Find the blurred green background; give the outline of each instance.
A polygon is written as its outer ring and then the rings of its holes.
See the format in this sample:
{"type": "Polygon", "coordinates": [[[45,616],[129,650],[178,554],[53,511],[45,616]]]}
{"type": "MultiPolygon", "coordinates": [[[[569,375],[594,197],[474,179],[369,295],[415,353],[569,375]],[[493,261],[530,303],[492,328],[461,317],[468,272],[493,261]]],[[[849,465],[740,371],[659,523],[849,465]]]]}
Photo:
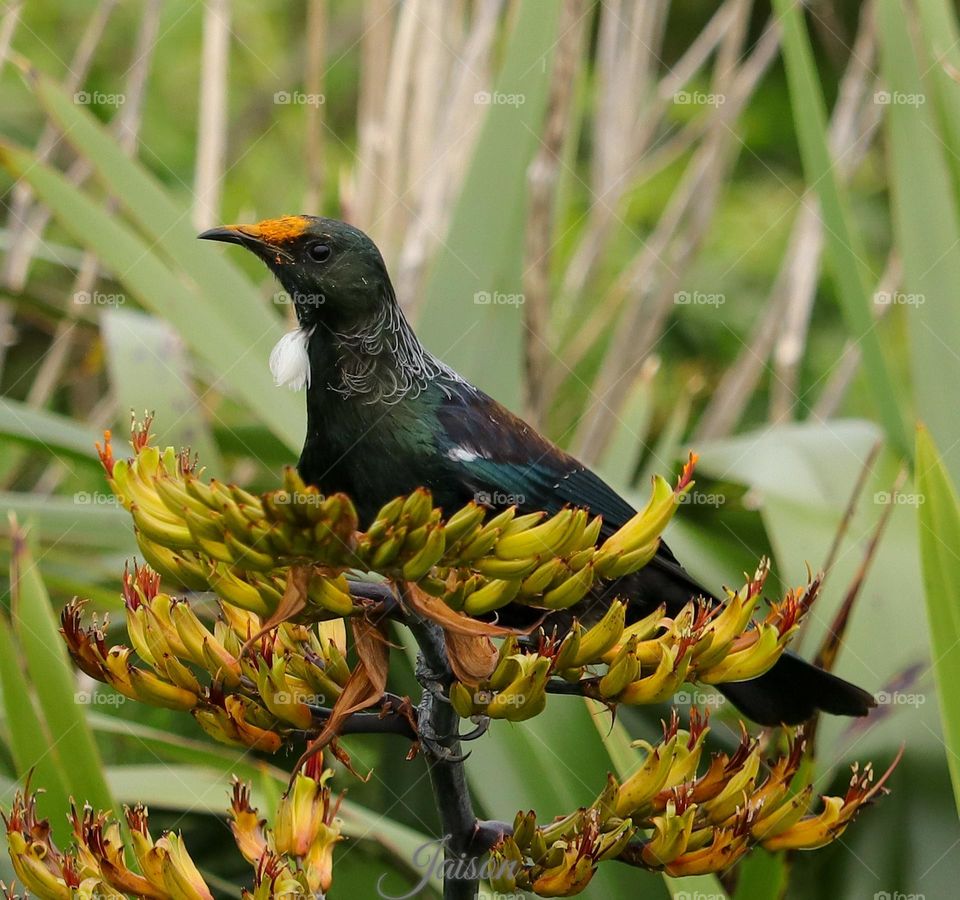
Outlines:
{"type": "MultiPolygon", "coordinates": [[[[13,553],[3,516],[4,615],[0,619],[0,806],[41,756],[35,782],[51,788],[40,808],[60,822],[64,797],[92,783],[116,802],[147,801],[159,825],[184,830],[194,858],[225,897],[249,879],[222,819],[231,772],[252,778],[262,807],[274,803],[292,760],[267,760],[208,743],[189,718],[125,703],[77,680],[75,702],[43,686],[63,657],[33,638],[54,620],[24,621],[25,609],[56,609],[77,593],[122,621],[118,574],[135,549],[128,517],[109,494],[92,448],[104,427],[126,432],[131,411],[155,410],[160,443],[192,446],[212,475],[264,490],[300,452],[303,397],[273,388],[265,360],[293,312],[257,261],[194,241],[201,228],[307,211],[348,219],[378,240],[406,311],[431,350],[532,421],[639,502],[654,471],[669,475],[691,447],[700,454],[697,492],[669,532],[672,549],[706,585],[737,584],[764,553],[772,556],[776,590],[829,563],[825,594],[799,644],[812,657],[849,593],[856,595],[836,671],[880,694],[881,704],[866,722],[824,721],[817,742],[817,789],[843,793],[850,761],[872,759],[880,769],[906,744],[889,796],[827,850],[786,860],[755,857],[724,879],[686,883],[606,864],[585,897],[724,895],[784,897],[956,896],[960,843],[955,792],[960,711],[960,519],[945,473],[960,476],[960,303],[960,44],[956,11],[947,0],[844,2],[637,0],[306,0],[4,1],[0,5],[0,504],[26,526],[39,575],[11,598],[6,572],[28,552],[13,553]],[[914,463],[914,426],[924,421],[943,458],[914,463]]],[[[550,817],[590,800],[624,738],[657,735],[662,711],[621,711],[616,732],[578,700],[554,697],[547,714],[522,725],[496,723],[467,764],[481,814],[509,820],[520,806],[550,817]]],[[[345,810],[351,842],[338,852],[333,897],[370,896],[377,876],[394,895],[420,880],[409,854],[439,828],[422,766],[391,741],[352,739],[349,750],[376,775],[351,787],[345,810]]],[[[714,716],[717,741],[735,740],[735,719],[722,707],[714,716]]],[[[409,667],[396,662],[398,687],[415,689],[409,667]]]]}

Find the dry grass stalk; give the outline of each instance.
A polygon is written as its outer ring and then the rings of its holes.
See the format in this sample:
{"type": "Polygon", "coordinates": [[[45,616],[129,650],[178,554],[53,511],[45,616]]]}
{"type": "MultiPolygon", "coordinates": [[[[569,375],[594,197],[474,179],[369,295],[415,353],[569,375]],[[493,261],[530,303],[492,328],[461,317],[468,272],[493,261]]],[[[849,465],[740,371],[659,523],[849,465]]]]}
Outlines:
{"type": "MultiPolygon", "coordinates": [[[[838,180],[847,183],[868,153],[882,116],[881,108],[872,102],[875,78],[873,70],[877,47],[872,3],[867,3],[861,13],[861,25],[844,74],[830,125],[828,140],[838,180]]],[[[800,366],[805,351],[807,335],[815,297],[823,242],[823,231],[818,202],[811,198],[801,213],[811,246],[803,266],[794,266],[794,279],[786,282],[790,294],[772,359],[774,379],[771,384],[769,420],[778,421],[795,417],[798,407],[800,366]]]]}
{"type": "MultiPolygon", "coordinates": [[[[798,369],[805,345],[807,327],[815,296],[823,244],[823,225],[818,202],[814,196],[797,199],[803,204],[793,226],[787,249],[764,312],[734,363],[724,374],[699,423],[696,434],[698,440],[708,440],[730,434],[739,421],[767,368],[771,353],[775,353],[771,391],[771,421],[789,414],[797,400],[798,369]]],[[[871,16],[865,12],[855,48],[842,81],[839,98],[832,114],[829,133],[831,151],[837,162],[837,176],[843,182],[850,179],[868,151],[878,122],[878,107],[870,102],[872,78],[869,67],[876,50],[871,16]]]]}
{"type": "Polygon", "coordinates": [[[209,0],[204,8],[197,148],[194,183],[193,225],[198,230],[208,229],[219,222],[227,133],[227,109],[231,6],[230,0],[209,0]]]}
{"type": "MultiPolygon", "coordinates": [[[[305,128],[306,186],[303,208],[309,212],[321,212],[325,181],[324,174],[324,103],[307,103],[305,114],[305,128]]],[[[327,0],[307,0],[305,88],[307,94],[316,98],[324,96],[325,86],[325,63],[328,22],[328,9],[327,0]]]]}
{"type": "MultiPolygon", "coordinates": [[[[7,290],[15,293],[22,290],[26,282],[31,260],[38,244],[48,216],[41,219],[32,214],[32,192],[26,182],[20,181],[13,189],[7,222],[11,238],[7,254],[0,272],[0,281],[7,290]]],[[[74,94],[83,84],[110,17],[117,5],[117,0],[101,0],[91,16],[72,57],[63,84],[64,92],[74,94]]],[[[33,152],[37,161],[46,162],[61,140],[54,124],[47,122],[44,127],[33,152]]]]}
{"type": "Polygon", "coordinates": [[[556,47],[544,126],[539,149],[527,171],[528,211],[523,286],[525,301],[524,359],[527,415],[535,425],[540,425],[547,411],[543,383],[550,359],[551,336],[549,332],[552,246],[558,185],[564,145],[572,124],[571,110],[580,63],[583,57],[581,46],[584,30],[584,8],[582,0],[564,0],[558,31],[561,36],[556,47]]]}
{"type": "Polygon", "coordinates": [[[718,53],[711,92],[726,99],[717,105],[710,131],[692,158],[651,239],[621,279],[619,288],[634,301],[618,324],[592,392],[602,400],[585,419],[578,437],[580,453],[588,461],[599,458],[609,439],[630,384],[630,375],[656,344],[664,328],[680,284],[680,273],[687,269],[710,224],[725,179],[737,151],[739,139],[731,126],[744,108],[758,79],[773,59],[779,42],[776,28],[771,25],[741,67],[733,63],[745,39],[750,6],[746,0],[739,5],[737,24],[728,31],[718,53]],[[749,72],[749,80],[738,77],[749,72]]]}
{"type": "Polygon", "coordinates": [[[432,136],[420,136],[420,141],[431,148],[431,164],[414,182],[415,192],[412,198],[412,215],[408,222],[399,256],[397,279],[398,295],[406,306],[415,312],[429,260],[440,245],[449,224],[455,200],[483,122],[485,107],[476,105],[472,100],[477,91],[488,88],[491,80],[492,59],[504,0],[482,0],[474,5],[472,17],[462,33],[458,32],[451,40],[459,39],[445,78],[446,91],[439,104],[444,114],[435,120],[435,130],[432,136]]]}

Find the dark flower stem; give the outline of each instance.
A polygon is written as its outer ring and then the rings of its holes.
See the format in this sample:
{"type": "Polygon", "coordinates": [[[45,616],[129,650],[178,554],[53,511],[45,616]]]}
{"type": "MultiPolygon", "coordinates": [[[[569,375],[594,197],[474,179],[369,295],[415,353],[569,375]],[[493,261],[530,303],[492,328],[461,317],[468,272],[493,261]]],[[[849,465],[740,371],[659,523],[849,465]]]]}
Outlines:
{"type": "MultiPolygon", "coordinates": [[[[384,712],[361,712],[352,714],[344,719],[338,729],[341,736],[363,734],[392,734],[412,740],[417,740],[417,735],[410,721],[398,711],[391,710],[384,712]]],[[[315,737],[319,733],[333,711],[328,707],[308,705],[316,723],[316,729],[308,733],[308,738],[315,737]]]]}
{"type": "MultiPolygon", "coordinates": [[[[417,676],[423,688],[418,714],[418,727],[421,733],[439,753],[425,747],[424,754],[441,824],[447,872],[477,870],[486,840],[474,840],[482,830],[474,810],[465,772],[458,733],[460,718],[445,696],[454,677],[448,662],[442,630],[437,625],[411,613],[404,621],[410,629],[420,649],[417,667],[417,676]]],[[[444,877],[444,900],[473,900],[477,894],[479,879],[467,877],[444,877]]]]}

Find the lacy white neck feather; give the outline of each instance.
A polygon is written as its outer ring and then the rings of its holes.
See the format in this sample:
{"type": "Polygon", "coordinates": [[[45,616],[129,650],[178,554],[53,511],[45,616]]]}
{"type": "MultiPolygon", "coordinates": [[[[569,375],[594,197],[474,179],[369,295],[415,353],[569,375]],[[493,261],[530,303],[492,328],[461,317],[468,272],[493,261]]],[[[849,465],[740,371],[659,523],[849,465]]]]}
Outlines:
{"type": "Polygon", "coordinates": [[[286,385],[292,390],[299,390],[310,385],[311,376],[308,349],[308,344],[314,328],[298,328],[285,334],[272,350],[269,361],[270,370],[277,386],[286,385]]]}

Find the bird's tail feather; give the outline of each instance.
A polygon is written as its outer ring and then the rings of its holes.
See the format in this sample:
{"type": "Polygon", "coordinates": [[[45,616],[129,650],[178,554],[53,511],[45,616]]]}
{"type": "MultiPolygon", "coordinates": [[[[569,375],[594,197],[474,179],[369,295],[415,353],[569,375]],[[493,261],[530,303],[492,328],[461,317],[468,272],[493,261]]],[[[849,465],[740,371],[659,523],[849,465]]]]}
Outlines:
{"type": "Polygon", "coordinates": [[[748,681],[720,685],[719,689],[738,709],[755,722],[762,725],[798,724],[807,720],[817,711],[846,716],[865,716],[875,704],[874,697],[866,691],[790,653],[784,653],[774,666],[762,676],[748,681]]]}
{"type": "MultiPolygon", "coordinates": [[[[719,689],[746,716],[761,725],[798,724],[808,720],[817,710],[836,715],[865,716],[875,704],[873,696],[864,690],[787,652],[764,675],[748,681],[719,685],[719,689]]],[[[721,602],[696,582],[661,543],[661,550],[651,563],[634,576],[626,576],[625,583],[632,577],[626,595],[639,601],[628,609],[628,621],[638,618],[659,602],[666,600],[669,613],[674,614],[693,597],[700,596],[717,603],[721,602]]]]}
{"type": "MultiPolygon", "coordinates": [[[[807,720],[817,711],[838,715],[865,716],[876,703],[870,693],[807,662],[792,653],[784,653],[773,667],[762,676],[748,681],[718,685],[721,692],[746,716],[761,725],[799,724],[807,720]]],[[[645,615],[659,603],[666,602],[668,613],[674,615],[693,597],[702,597],[717,604],[721,602],[688,574],[662,543],[661,549],[648,566],[616,583],[615,592],[632,600],[627,612],[627,622],[635,621],[645,615]]]]}

